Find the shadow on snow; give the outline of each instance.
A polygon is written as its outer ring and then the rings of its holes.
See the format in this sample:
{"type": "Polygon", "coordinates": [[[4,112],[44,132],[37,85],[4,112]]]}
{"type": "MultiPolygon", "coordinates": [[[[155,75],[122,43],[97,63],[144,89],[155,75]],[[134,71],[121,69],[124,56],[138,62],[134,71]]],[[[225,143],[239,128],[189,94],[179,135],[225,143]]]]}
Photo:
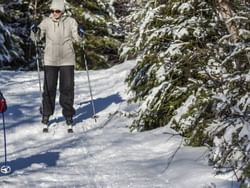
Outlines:
{"type": "MultiPolygon", "coordinates": [[[[118,93],[114,94],[104,98],[100,98],[96,99],[93,101],[95,108],[95,110],[96,114],[102,111],[112,104],[114,104],[112,103],[118,104],[124,101],[118,93]]],[[[79,104],[83,107],[81,107],[76,110],[76,119],[74,120],[76,124],[77,123],[81,122],[84,120],[93,117],[93,110],[91,101],[86,101],[79,104]],[[83,105],[87,103],[88,103],[87,105],[83,106],[83,105]]]]}
{"type": "MultiPolygon", "coordinates": [[[[74,124],[76,124],[83,121],[84,120],[93,117],[93,110],[91,101],[90,100],[88,101],[84,101],[77,105],[80,106],[76,109],[76,113],[74,117],[74,124]]],[[[114,104],[112,103],[118,104],[124,101],[121,96],[117,93],[112,95],[111,95],[104,98],[100,98],[96,99],[93,100],[94,105],[96,114],[102,111],[112,104],[114,104]]],[[[51,123],[51,124],[54,122],[60,122],[64,121],[64,117],[61,117],[56,120],[52,120],[51,123]]]]}
{"type": "MultiPolygon", "coordinates": [[[[29,167],[33,164],[43,164],[47,167],[51,167],[56,166],[56,163],[59,158],[59,152],[48,152],[46,153],[40,154],[31,156],[26,158],[19,158],[15,160],[11,161],[10,161],[6,164],[9,165],[11,168],[12,169],[11,174],[15,172],[16,171],[24,169],[29,167]]],[[[0,173],[0,177],[3,176],[5,176],[5,174],[0,173]]],[[[3,166],[4,164],[5,163],[0,163],[0,166],[3,166]]],[[[37,170],[31,168],[30,171],[35,170],[37,170]]],[[[44,165],[43,167],[40,168],[44,168],[44,165]]]]}
{"type": "MultiPolygon", "coordinates": [[[[6,129],[10,129],[19,126],[27,124],[36,123],[38,118],[41,116],[40,113],[35,113],[38,115],[34,116],[25,117],[25,113],[22,112],[29,112],[30,115],[34,110],[34,108],[32,108],[28,105],[27,104],[25,105],[13,105],[8,107],[8,112],[7,110],[6,116],[10,116],[9,118],[13,116],[14,116],[17,121],[16,121],[9,123],[8,119],[6,119],[6,129]],[[12,114],[11,116],[9,115],[12,114]]],[[[96,99],[93,100],[94,105],[96,114],[104,110],[114,103],[114,104],[118,104],[124,101],[121,96],[117,93],[112,95],[111,95],[104,98],[100,98],[96,99]]],[[[93,117],[93,110],[91,101],[89,100],[90,101],[85,101],[78,104],[74,118],[74,124],[76,124],[85,120],[89,118],[93,117]]],[[[51,119],[50,124],[55,123],[64,122],[65,120],[63,116],[59,116],[61,117],[55,119],[51,119]]],[[[2,131],[2,127],[1,125],[0,130],[1,131],[2,131]]],[[[0,117],[0,121],[2,121],[1,119],[0,117]]]]}

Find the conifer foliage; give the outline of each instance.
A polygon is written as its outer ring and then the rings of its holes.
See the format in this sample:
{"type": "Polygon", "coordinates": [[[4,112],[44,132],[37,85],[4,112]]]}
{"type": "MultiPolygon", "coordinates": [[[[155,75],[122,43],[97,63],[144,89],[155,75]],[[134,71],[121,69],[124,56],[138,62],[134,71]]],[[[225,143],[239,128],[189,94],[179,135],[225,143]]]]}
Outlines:
{"type": "Polygon", "coordinates": [[[249,3],[240,1],[219,1],[188,0],[182,1],[171,0],[165,1],[157,0],[140,1],[141,8],[126,18],[128,23],[135,22],[132,33],[122,51],[121,56],[125,58],[137,57],[137,63],[128,77],[127,81],[133,95],[131,101],[142,103],[137,118],[133,123],[130,130],[144,131],[164,126],[168,126],[177,130],[186,137],[186,142],[191,145],[198,146],[206,144],[211,147],[210,162],[220,171],[234,171],[237,180],[249,181],[250,139],[250,106],[250,92],[249,72],[250,68],[249,36],[249,3]],[[230,15],[224,13],[226,6],[230,8],[230,15]]]}
{"type": "Polygon", "coordinates": [[[14,1],[5,1],[0,3],[0,46],[1,44],[0,53],[0,68],[8,69],[17,68],[23,65],[27,64],[27,62],[31,60],[29,54],[30,51],[28,47],[30,42],[29,37],[27,30],[28,24],[29,21],[25,11],[28,9],[19,3],[14,1]]]}
{"type": "MultiPolygon", "coordinates": [[[[0,44],[4,46],[0,50],[0,68],[3,69],[9,68],[10,69],[15,69],[30,70],[36,68],[35,49],[34,43],[30,38],[30,28],[32,24],[39,23],[44,17],[50,14],[49,8],[51,1],[39,0],[34,0],[12,1],[2,0],[4,1],[0,1],[0,44]]],[[[65,1],[66,5],[67,14],[72,15],[85,30],[85,37],[84,42],[85,50],[84,52],[89,64],[89,68],[93,69],[106,68],[110,67],[120,62],[118,52],[118,50],[123,40],[123,35],[120,31],[120,26],[115,17],[111,5],[103,0],[91,0],[87,1],[70,0],[65,1]]],[[[75,44],[75,48],[77,55],[77,69],[84,69],[85,67],[84,61],[82,57],[83,51],[79,44],[75,44]]],[[[41,58],[44,44],[40,43],[39,45],[40,53],[41,58]]]]}

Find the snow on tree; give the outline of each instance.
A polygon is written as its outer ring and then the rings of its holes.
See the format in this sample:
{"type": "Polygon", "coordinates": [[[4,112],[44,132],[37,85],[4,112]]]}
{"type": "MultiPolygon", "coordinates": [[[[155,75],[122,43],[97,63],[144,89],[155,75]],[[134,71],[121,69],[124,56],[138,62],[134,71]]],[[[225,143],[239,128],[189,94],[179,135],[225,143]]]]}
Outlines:
{"type": "MultiPolygon", "coordinates": [[[[119,58],[118,50],[124,37],[122,32],[120,32],[120,26],[114,15],[110,10],[112,9],[112,4],[103,0],[80,1],[78,0],[70,0],[66,1],[65,0],[67,13],[73,16],[85,29],[85,53],[89,64],[89,68],[97,69],[100,68],[106,68],[118,63],[121,62],[119,58]]],[[[14,45],[17,45],[19,50],[11,50],[9,46],[6,48],[5,52],[0,53],[2,58],[9,58],[3,61],[10,67],[13,68],[21,67],[26,70],[34,69],[36,65],[35,54],[35,48],[34,44],[30,39],[30,28],[33,23],[39,23],[44,17],[50,14],[49,8],[51,1],[39,0],[25,0],[23,1],[4,1],[0,3],[1,11],[0,18],[4,25],[4,28],[8,30],[12,33],[11,37],[15,37],[15,41],[14,45]],[[22,59],[15,60],[13,53],[17,53],[17,57],[22,57],[22,59]],[[9,53],[8,57],[4,53],[9,53]],[[22,54],[19,53],[21,49],[22,54]],[[9,12],[7,14],[3,12],[9,12]]],[[[77,56],[76,63],[77,61],[77,69],[82,69],[85,67],[81,55],[83,52],[79,45],[75,45],[75,48],[77,56]]],[[[43,44],[39,44],[41,48],[43,48],[43,44]]]]}
{"type": "Polygon", "coordinates": [[[27,20],[25,18],[25,12],[21,11],[22,5],[18,2],[12,2],[0,4],[0,41],[1,45],[0,54],[0,68],[9,69],[13,68],[17,68],[23,65],[23,64],[27,64],[27,60],[29,59],[28,54],[28,50],[25,51],[29,42],[28,38],[28,34],[26,31],[26,25],[27,20]]]}
{"type": "Polygon", "coordinates": [[[133,123],[131,130],[143,131],[163,126],[168,126],[177,130],[186,137],[186,143],[195,146],[207,144],[211,146],[210,161],[216,168],[218,172],[233,170],[239,181],[249,181],[250,137],[249,124],[250,120],[249,95],[249,70],[250,66],[249,57],[249,11],[248,6],[239,5],[237,1],[213,1],[191,0],[179,1],[173,0],[167,1],[157,0],[140,1],[141,8],[126,17],[128,23],[134,23],[132,32],[122,49],[121,56],[125,58],[137,57],[137,64],[132,70],[127,80],[133,96],[130,100],[141,103],[141,107],[138,113],[138,117],[133,123]]]}

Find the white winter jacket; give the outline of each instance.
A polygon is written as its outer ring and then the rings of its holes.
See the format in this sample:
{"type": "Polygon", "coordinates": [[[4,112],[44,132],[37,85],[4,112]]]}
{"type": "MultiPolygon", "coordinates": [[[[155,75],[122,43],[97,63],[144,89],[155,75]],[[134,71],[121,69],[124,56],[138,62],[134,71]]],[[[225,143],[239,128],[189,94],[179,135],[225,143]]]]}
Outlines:
{"type": "Polygon", "coordinates": [[[40,23],[38,27],[39,27],[41,31],[40,34],[40,39],[41,39],[45,37],[46,42],[44,56],[44,65],[51,66],[56,66],[75,65],[75,53],[73,47],[73,42],[79,42],[81,39],[79,35],[78,34],[78,25],[75,19],[71,17],[63,15],[59,20],[55,20],[51,14],[50,16],[46,18],[40,23]]]}

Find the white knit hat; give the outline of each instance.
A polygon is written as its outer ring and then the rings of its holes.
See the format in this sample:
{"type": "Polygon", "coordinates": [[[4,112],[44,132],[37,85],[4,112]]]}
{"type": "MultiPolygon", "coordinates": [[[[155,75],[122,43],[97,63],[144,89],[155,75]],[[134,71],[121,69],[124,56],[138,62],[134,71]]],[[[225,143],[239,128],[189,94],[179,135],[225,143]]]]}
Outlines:
{"type": "Polygon", "coordinates": [[[59,10],[63,12],[65,11],[64,0],[52,0],[52,2],[50,8],[51,9],[55,10],[59,10]]]}

